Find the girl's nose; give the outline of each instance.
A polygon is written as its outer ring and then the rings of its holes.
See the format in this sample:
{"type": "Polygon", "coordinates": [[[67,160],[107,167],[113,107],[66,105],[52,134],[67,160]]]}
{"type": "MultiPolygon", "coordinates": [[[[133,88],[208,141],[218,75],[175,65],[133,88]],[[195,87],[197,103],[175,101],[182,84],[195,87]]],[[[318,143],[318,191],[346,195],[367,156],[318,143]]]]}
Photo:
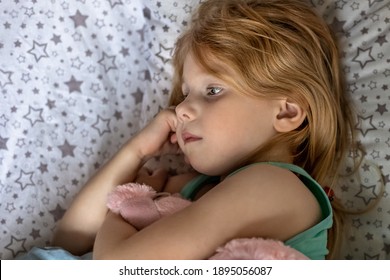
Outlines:
{"type": "Polygon", "coordinates": [[[196,112],[195,107],[192,101],[189,100],[189,98],[188,96],[185,100],[178,105],[176,106],[175,111],[178,118],[180,122],[190,121],[194,119],[196,115],[196,112]]]}

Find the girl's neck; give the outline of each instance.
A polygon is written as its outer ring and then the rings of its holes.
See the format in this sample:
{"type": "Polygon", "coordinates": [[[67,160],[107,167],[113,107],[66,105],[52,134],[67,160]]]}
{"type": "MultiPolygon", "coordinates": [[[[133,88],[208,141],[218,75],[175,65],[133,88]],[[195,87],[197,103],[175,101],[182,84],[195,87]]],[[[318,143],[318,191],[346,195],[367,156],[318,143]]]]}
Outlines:
{"type": "Polygon", "coordinates": [[[293,163],[293,156],[291,152],[289,147],[284,143],[275,143],[263,148],[248,159],[247,163],[262,162],[278,162],[293,163]]]}
{"type": "Polygon", "coordinates": [[[270,149],[265,151],[265,148],[262,153],[259,153],[242,161],[242,164],[237,165],[233,170],[229,170],[226,174],[221,175],[221,180],[225,179],[228,175],[238,169],[248,165],[251,164],[261,162],[273,162],[294,163],[292,154],[289,149],[286,145],[275,145],[270,149]]]}

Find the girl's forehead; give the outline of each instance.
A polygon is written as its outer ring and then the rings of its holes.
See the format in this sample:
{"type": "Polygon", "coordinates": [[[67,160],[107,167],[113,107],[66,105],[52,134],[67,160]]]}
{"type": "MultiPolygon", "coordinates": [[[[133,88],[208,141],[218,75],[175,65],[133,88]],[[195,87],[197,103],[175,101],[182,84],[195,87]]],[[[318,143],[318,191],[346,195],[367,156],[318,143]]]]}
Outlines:
{"type": "Polygon", "coordinates": [[[204,75],[208,74],[206,70],[203,66],[201,62],[191,53],[188,53],[185,58],[183,64],[182,80],[186,81],[187,80],[191,79],[195,75],[204,75]]]}
{"type": "Polygon", "coordinates": [[[214,73],[212,73],[206,69],[198,62],[192,57],[188,57],[185,62],[184,64],[183,71],[181,79],[183,87],[184,86],[189,86],[195,83],[209,84],[218,83],[222,83],[223,81],[214,73]]]}
{"type": "Polygon", "coordinates": [[[193,52],[189,52],[185,57],[183,61],[182,72],[182,79],[186,78],[185,75],[192,72],[192,73],[196,72],[204,74],[209,76],[213,78],[217,78],[221,80],[222,77],[240,75],[234,71],[234,65],[230,65],[233,63],[225,59],[219,58],[217,54],[205,50],[203,51],[193,52]]]}

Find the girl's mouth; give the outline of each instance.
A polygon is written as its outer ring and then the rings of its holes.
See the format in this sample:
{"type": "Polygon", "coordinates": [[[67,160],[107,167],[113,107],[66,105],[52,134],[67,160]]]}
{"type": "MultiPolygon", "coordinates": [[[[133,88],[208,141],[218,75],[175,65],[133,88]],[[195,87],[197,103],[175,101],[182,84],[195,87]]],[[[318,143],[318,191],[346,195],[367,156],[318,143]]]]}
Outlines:
{"type": "Polygon", "coordinates": [[[200,137],[187,132],[183,132],[181,136],[182,136],[182,139],[184,143],[185,144],[198,141],[203,139],[200,137]]]}

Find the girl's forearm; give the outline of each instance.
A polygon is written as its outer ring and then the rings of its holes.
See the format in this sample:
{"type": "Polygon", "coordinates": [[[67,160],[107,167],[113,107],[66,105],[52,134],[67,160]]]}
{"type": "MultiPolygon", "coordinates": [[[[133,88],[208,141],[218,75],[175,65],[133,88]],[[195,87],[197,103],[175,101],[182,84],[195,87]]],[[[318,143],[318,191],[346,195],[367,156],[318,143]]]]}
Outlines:
{"type": "Polygon", "coordinates": [[[137,172],[149,157],[163,154],[169,152],[177,152],[178,148],[177,141],[170,136],[176,130],[177,120],[175,112],[171,110],[164,110],[157,115],[155,119],[151,122],[134,137],[88,182],[75,199],[70,208],[65,214],[57,229],[53,241],[53,245],[62,247],[74,254],[80,255],[91,250],[93,246],[96,235],[103,223],[107,213],[106,201],[108,193],[112,191],[115,186],[133,181],[136,177],[137,172]]]}
{"type": "Polygon", "coordinates": [[[115,186],[132,181],[133,181],[139,169],[145,160],[139,155],[134,147],[134,143],[130,141],[93,177],[90,179],[77,196],[59,224],[53,239],[53,245],[62,247],[74,254],[79,255],[92,250],[93,245],[97,232],[103,223],[107,213],[106,201],[107,195],[115,186]]]}
{"type": "Polygon", "coordinates": [[[94,259],[121,259],[126,257],[121,252],[123,242],[138,231],[132,225],[127,222],[119,215],[113,213],[109,211],[104,222],[102,226],[97,234],[94,245],[93,256],[94,259]]]}

